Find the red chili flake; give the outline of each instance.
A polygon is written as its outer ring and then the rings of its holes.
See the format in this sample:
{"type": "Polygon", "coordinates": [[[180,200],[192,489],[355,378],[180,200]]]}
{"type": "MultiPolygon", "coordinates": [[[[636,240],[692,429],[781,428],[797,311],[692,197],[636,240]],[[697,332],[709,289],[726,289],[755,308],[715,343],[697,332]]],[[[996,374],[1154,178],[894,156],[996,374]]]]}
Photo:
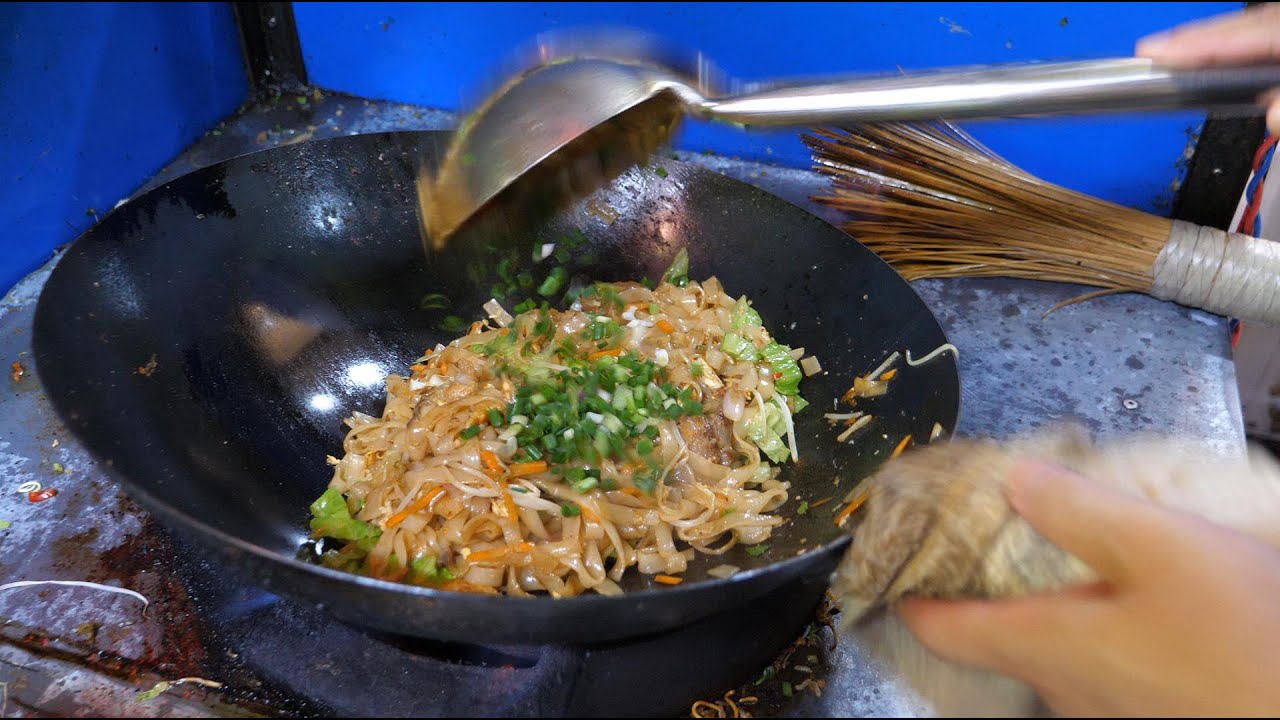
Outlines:
{"type": "Polygon", "coordinates": [[[25,374],[25,369],[21,363],[22,362],[14,362],[11,364],[12,372],[12,379],[15,383],[21,381],[25,374]]]}
{"type": "Polygon", "coordinates": [[[49,488],[30,493],[28,496],[29,501],[33,503],[41,502],[52,498],[58,494],[58,490],[51,488],[49,488]]]}
{"type": "Polygon", "coordinates": [[[775,380],[776,379],[780,379],[784,376],[782,372],[775,372],[773,376],[775,380]]]}

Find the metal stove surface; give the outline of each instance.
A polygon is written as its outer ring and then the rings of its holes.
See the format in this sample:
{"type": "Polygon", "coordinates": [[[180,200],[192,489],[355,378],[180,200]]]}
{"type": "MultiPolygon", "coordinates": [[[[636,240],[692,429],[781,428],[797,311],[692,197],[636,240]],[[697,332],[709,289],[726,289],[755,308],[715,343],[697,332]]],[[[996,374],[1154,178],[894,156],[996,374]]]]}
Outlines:
{"type": "MultiPolygon", "coordinates": [[[[212,567],[172,541],[155,520],[128,499],[68,434],[41,391],[30,355],[30,329],[36,300],[56,256],[0,301],[0,361],[21,364],[23,373],[0,378],[0,518],[13,524],[0,532],[0,581],[55,579],[98,582],[134,590],[149,598],[147,607],[133,597],[80,587],[38,586],[0,591],[0,715],[153,717],[371,715],[574,715],[605,707],[620,715],[655,714],[660,691],[680,682],[718,688],[709,694],[686,685],[682,702],[717,699],[744,677],[770,677],[738,688],[736,698],[754,694],[759,703],[741,706],[756,716],[927,716],[929,709],[867,662],[857,649],[813,622],[817,587],[793,587],[721,626],[614,648],[483,648],[431,645],[369,635],[232,579],[226,567],[212,567]],[[194,676],[224,683],[218,690],[185,683],[147,700],[137,694],[161,682],[194,676]],[[31,480],[60,493],[36,504],[15,489],[31,480]],[[767,656],[795,638],[804,642],[771,659],[767,656]]],[[[1003,437],[1061,419],[1077,420],[1102,437],[1142,429],[1187,431],[1229,449],[1243,448],[1244,439],[1225,320],[1142,296],[1115,296],[1066,308],[1043,320],[1040,312],[1081,292],[1077,287],[1013,281],[922,281],[915,284],[960,349],[963,408],[959,433],[1003,437]]],[[[351,133],[452,127],[455,117],[438,111],[317,93],[248,109],[212,130],[138,192],[208,164],[262,147],[351,133]]],[[[806,200],[824,189],[815,173],[681,152],[679,156],[763,188],[833,221],[831,214],[806,200]]]]}

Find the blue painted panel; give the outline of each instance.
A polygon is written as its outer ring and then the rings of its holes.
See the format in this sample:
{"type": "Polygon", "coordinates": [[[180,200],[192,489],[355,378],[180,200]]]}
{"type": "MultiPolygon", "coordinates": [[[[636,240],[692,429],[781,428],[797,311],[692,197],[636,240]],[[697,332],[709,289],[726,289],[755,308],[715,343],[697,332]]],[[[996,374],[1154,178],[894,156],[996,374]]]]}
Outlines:
{"type": "MultiPolygon", "coordinates": [[[[299,3],[294,8],[311,81],[323,87],[363,96],[455,109],[514,48],[544,31],[585,26],[625,26],[655,33],[685,47],[700,50],[733,76],[746,80],[852,72],[874,72],[995,62],[1072,59],[1131,55],[1136,38],[1184,21],[1239,9],[1243,3],[547,3],[299,3]]],[[[1183,175],[1179,162],[1203,115],[1177,112],[1158,116],[1063,119],[970,124],[969,129],[1010,160],[1048,180],[1115,201],[1162,213],[1168,210],[1172,184],[1183,175]]],[[[678,139],[679,147],[808,166],[810,158],[795,132],[744,132],[703,123],[689,123],[678,139]]]]}
{"type": "Polygon", "coordinates": [[[108,210],[244,101],[248,87],[235,24],[228,3],[108,3],[0,3],[0,173],[0,288],[5,289],[46,260],[53,248],[70,241],[94,223],[94,213],[108,210]]]}

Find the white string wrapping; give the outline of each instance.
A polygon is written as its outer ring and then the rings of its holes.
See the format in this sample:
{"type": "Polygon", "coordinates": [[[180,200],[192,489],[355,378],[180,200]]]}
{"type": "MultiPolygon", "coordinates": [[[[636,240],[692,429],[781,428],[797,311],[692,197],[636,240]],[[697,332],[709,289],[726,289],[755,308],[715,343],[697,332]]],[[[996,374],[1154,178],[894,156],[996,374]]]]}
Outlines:
{"type": "Polygon", "coordinates": [[[1269,241],[1180,221],[1174,221],[1169,241],[1158,256],[1152,267],[1152,296],[1226,316],[1280,326],[1280,244],[1269,241]]]}

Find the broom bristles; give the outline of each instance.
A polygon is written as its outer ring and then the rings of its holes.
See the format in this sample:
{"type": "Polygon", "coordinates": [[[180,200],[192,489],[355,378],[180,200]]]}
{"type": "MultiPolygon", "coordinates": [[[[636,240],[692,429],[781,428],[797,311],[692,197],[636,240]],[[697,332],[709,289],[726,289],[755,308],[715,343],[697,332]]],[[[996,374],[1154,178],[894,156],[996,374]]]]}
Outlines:
{"type": "Polygon", "coordinates": [[[801,136],[813,152],[818,171],[832,178],[831,194],[812,198],[849,216],[843,228],[909,278],[1006,277],[1074,283],[1121,291],[1150,291],[1153,263],[1170,238],[1172,221],[1045,182],[1002,159],[960,129],[948,124],[888,124],[817,132],[801,136]]]}

